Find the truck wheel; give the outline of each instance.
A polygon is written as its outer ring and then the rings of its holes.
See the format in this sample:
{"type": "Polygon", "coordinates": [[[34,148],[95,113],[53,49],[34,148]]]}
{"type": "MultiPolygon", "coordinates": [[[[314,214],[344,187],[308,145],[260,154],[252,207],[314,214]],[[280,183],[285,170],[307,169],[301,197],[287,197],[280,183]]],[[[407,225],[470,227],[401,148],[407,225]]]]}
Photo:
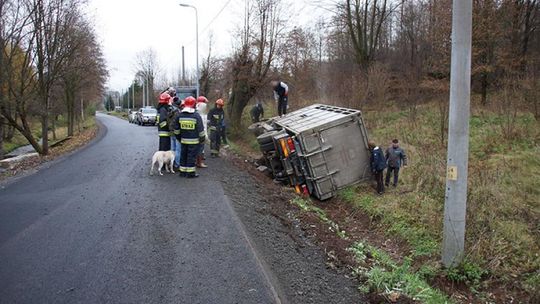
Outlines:
{"type": "Polygon", "coordinates": [[[263,145],[268,143],[272,143],[273,145],[273,136],[277,135],[280,132],[276,131],[271,131],[258,136],[257,139],[259,145],[263,145]]]}
{"type": "Polygon", "coordinates": [[[275,147],[273,141],[265,143],[264,144],[260,144],[260,148],[261,152],[265,153],[270,152],[275,150],[275,147]]]}

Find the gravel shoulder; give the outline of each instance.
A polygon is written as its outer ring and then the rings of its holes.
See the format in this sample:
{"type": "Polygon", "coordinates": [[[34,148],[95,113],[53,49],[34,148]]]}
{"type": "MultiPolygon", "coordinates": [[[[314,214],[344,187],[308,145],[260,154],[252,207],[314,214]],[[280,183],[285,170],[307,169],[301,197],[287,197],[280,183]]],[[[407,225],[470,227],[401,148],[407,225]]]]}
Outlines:
{"type": "Polygon", "coordinates": [[[313,238],[305,233],[297,216],[298,210],[289,203],[294,194],[286,188],[273,184],[272,180],[258,174],[250,166],[234,156],[229,156],[225,159],[217,160],[208,160],[212,171],[221,182],[226,193],[230,198],[234,209],[241,220],[245,229],[255,248],[257,254],[263,262],[264,267],[271,273],[273,283],[284,303],[364,303],[366,298],[357,290],[358,282],[349,277],[350,269],[335,263],[331,256],[318,246],[313,238]]]}

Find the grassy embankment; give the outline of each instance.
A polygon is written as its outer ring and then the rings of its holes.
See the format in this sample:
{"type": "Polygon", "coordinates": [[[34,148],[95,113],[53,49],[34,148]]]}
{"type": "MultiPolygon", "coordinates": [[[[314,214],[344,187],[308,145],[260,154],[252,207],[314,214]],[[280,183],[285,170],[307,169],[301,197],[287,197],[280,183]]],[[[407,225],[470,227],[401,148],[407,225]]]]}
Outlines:
{"type": "MultiPolygon", "coordinates": [[[[49,130],[49,138],[50,144],[54,144],[56,142],[67,138],[67,121],[63,116],[59,116],[59,117],[56,123],[56,140],[53,139],[53,132],[49,130]]],[[[4,150],[7,155],[12,151],[18,148],[29,144],[27,139],[19,132],[16,129],[12,140],[4,142],[4,150]]],[[[29,122],[31,127],[33,136],[39,140],[41,137],[41,124],[38,119],[33,119],[29,122]]],[[[95,116],[90,113],[87,113],[86,119],[82,122],[81,127],[82,130],[87,129],[92,127],[96,124],[95,120],[95,116]]],[[[76,136],[79,132],[76,124],[74,132],[76,136]]]]}
{"type": "MultiPolygon", "coordinates": [[[[521,289],[531,294],[538,291],[540,280],[540,245],[539,238],[540,208],[540,125],[530,113],[519,113],[514,117],[507,114],[475,109],[470,120],[469,187],[467,213],[466,254],[464,261],[458,268],[444,271],[444,275],[450,280],[465,283],[481,297],[486,296],[479,291],[490,285],[500,285],[513,289],[521,289]]],[[[349,188],[341,192],[341,198],[356,208],[378,218],[381,226],[389,233],[407,241],[410,246],[410,257],[412,261],[432,266],[435,275],[442,270],[438,264],[442,237],[442,218],[444,203],[446,156],[445,144],[441,143],[438,128],[440,116],[433,107],[423,106],[418,111],[415,121],[411,120],[408,112],[399,110],[380,113],[369,112],[365,115],[371,138],[381,144],[388,143],[395,137],[400,138],[411,160],[410,166],[403,171],[400,187],[381,197],[373,195],[373,191],[364,185],[349,188]]]]}
{"type": "MultiPolygon", "coordinates": [[[[365,255],[378,257],[379,261],[366,268],[358,267],[358,274],[367,283],[362,288],[383,293],[400,292],[427,303],[439,303],[447,301],[445,296],[430,287],[426,282],[434,282],[436,278],[442,278],[450,284],[464,285],[476,299],[489,301],[493,297],[492,290],[503,289],[505,294],[523,299],[537,297],[540,284],[540,169],[540,124],[529,113],[516,113],[494,112],[488,109],[473,108],[470,123],[469,186],[467,218],[466,255],[463,263],[455,269],[443,269],[439,263],[442,233],[446,159],[446,143],[441,143],[439,127],[440,116],[436,105],[423,105],[418,108],[414,117],[408,110],[388,109],[383,112],[366,111],[364,115],[370,137],[383,147],[394,138],[399,138],[410,159],[410,165],[401,172],[401,183],[397,189],[390,188],[385,196],[376,196],[370,185],[362,184],[342,190],[338,198],[355,211],[369,215],[380,233],[405,241],[406,247],[401,263],[394,262],[379,248],[374,247],[362,240],[355,240],[350,249],[361,266],[365,255]]],[[[333,222],[323,211],[306,201],[294,201],[305,211],[320,214],[323,222],[333,222]]],[[[241,148],[258,148],[253,138],[248,135],[241,148]]]]}

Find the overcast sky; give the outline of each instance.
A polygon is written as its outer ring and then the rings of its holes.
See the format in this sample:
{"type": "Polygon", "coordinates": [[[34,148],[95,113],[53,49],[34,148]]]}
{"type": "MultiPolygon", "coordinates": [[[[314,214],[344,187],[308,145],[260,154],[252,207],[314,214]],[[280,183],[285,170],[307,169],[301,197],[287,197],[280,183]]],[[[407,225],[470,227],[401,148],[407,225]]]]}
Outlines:
{"type": "MultiPolygon", "coordinates": [[[[157,53],[161,65],[168,78],[181,68],[181,46],[185,45],[186,68],[195,69],[195,14],[192,8],[180,7],[179,3],[191,4],[197,6],[199,17],[199,57],[204,58],[208,52],[208,37],[211,32],[214,38],[213,54],[224,55],[230,53],[235,40],[234,34],[241,23],[246,0],[89,0],[89,14],[93,17],[97,32],[104,51],[110,74],[108,85],[110,89],[117,90],[127,89],[134,77],[135,72],[134,61],[137,53],[152,46],[157,53]]],[[[289,26],[314,22],[323,11],[309,4],[309,0],[290,1],[286,11],[289,15],[289,26]]]]}

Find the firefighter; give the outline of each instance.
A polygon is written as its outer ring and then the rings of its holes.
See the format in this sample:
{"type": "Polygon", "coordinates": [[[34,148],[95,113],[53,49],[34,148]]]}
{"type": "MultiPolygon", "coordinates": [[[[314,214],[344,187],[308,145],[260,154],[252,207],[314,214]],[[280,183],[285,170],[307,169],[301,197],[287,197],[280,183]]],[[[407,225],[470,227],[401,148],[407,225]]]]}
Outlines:
{"type": "Polygon", "coordinates": [[[215,104],[214,108],[210,110],[207,116],[208,122],[208,127],[210,131],[210,140],[211,156],[215,157],[219,156],[219,153],[221,142],[222,129],[224,124],[224,112],[223,110],[224,102],[222,99],[218,99],[215,104]]]}
{"type": "MultiPolygon", "coordinates": [[[[202,118],[207,116],[208,110],[208,105],[207,107],[208,99],[204,96],[199,96],[197,99],[196,111],[201,117],[202,118]]],[[[199,168],[205,168],[209,167],[204,163],[205,158],[204,155],[205,144],[204,142],[200,144],[200,151],[197,157],[196,166],[199,168]]],[[[203,119],[204,131],[206,135],[207,133],[207,123],[206,119],[203,119]]]]}
{"type": "Polygon", "coordinates": [[[199,176],[196,172],[196,159],[200,149],[199,145],[205,141],[205,135],[203,123],[201,116],[195,111],[196,103],[196,98],[189,96],[184,101],[184,107],[178,117],[178,119],[175,123],[174,134],[181,144],[180,175],[182,177],[195,178],[199,176]]]}
{"type": "Polygon", "coordinates": [[[168,124],[168,118],[170,114],[171,110],[171,96],[166,92],[161,93],[159,97],[159,102],[157,110],[158,112],[158,118],[157,116],[159,143],[159,151],[169,151],[171,148],[170,130],[168,124]]]}

